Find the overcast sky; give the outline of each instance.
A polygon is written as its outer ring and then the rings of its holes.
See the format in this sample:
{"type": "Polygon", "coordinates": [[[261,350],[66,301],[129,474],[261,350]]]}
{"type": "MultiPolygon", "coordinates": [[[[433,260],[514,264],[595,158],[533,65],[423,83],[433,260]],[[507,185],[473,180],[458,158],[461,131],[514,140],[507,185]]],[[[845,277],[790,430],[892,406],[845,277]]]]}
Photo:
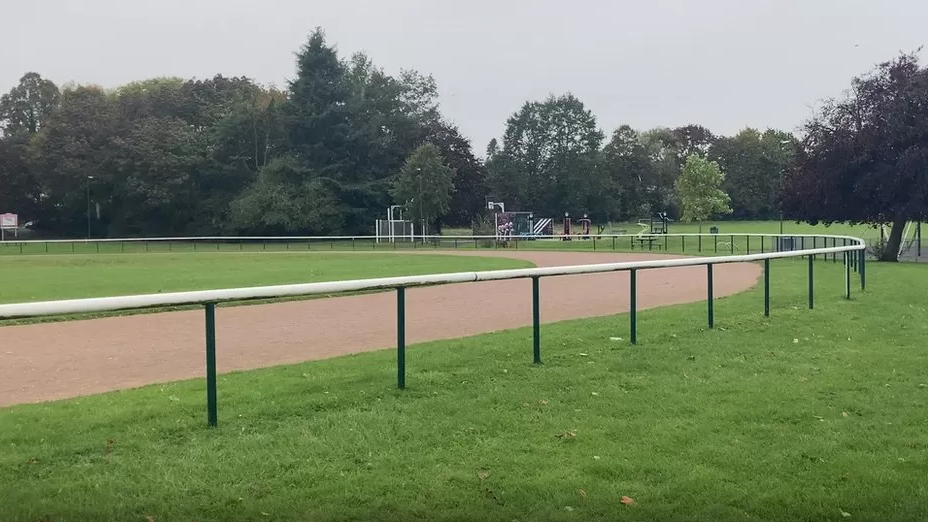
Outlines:
{"type": "Polygon", "coordinates": [[[819,99],[840,94],[853,76],[869,70],[876,63],[927,43],[928,0],[471,0],[463,3],[434,0],[158,0],[0,0],[0,13],[5,22],[0,37],[0,91],[7,92],[25,71],[35,71],[60,84],[72,81],[114,87],[126,82],[155,76],[210,77],[216,74],[247,76],[263,84],[282,85],[294,72],[294,54],[315,26],[321,26],[343,56],[362,49],[391,74],[404,67],[433,75],[439,84],[443,112],[473,140],[476,153],[482,154],[489,139],[502,134],[506,119],[526,100],[571,91],[593,110],[606,134],[622,123],[642,128],[700,123],[717,133],[731,134],[747,126],[795,130],[819,99]]]}

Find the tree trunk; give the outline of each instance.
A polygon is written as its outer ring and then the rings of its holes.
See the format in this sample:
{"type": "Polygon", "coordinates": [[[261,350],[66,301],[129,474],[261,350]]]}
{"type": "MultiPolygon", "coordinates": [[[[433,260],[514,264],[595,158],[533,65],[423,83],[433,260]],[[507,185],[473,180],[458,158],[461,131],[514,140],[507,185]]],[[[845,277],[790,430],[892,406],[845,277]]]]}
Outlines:
{"type": "Polygon", "coordinates": [[[894,262],[898,262],[898,256],[903,234],[907,220],[905,217],[896,217],[893,222],[889,238],[884,247],[880,261],[894,262]]]}

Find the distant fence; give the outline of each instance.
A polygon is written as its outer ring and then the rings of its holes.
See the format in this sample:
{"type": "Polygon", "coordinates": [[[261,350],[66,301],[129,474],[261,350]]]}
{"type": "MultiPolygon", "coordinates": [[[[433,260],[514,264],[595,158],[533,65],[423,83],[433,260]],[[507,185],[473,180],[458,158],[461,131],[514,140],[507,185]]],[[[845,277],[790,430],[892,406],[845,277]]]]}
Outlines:
{"type": "MultiPolygon", "coordinates": [[[[845,298],[851,299],[851,270],[859,273],[861,290],[866,288],[866,245],[862,239],[844,236],[764,236],[777,250],[761,253],[538,268],[454,273],[242,288],[25,303],[0,305],[0,320],[188,305],[204,305],[205,316],[207,402],[207,424],[214,428],[219,421],[217,412],[215,312],[217,303],[286,297],[390,289],[396,290],[397,306],[397,386],[405,389],[405,289],[413,287],[514,279],[532,279],[533,341],[533,362],[541,365],[540,322],[540,278],[547,277],[628,271],[630,276],[630,343],[637,344],[637,271],[644,270],[705,265],[707,281],[707,317],[709,329],[714,327],[713,266],[718,264],[762,261],[764,266],[764,316],[770,315],[770,259],[806,258],[808,262],[808,307],[814,308],[814,264],[815,258],[836,260],[840,254],[844,268],[845,298]],[[813,245],[796,245],[795,237],[808,237],[813,245]]],[[[127,239],[91,240],[86,244],[158,244],[181,241],[208,242],[227,238],[161,238],[134,240],[127,239]]],[[[700,245],[704,242],[718,250],[718,236],[676,235],[682,239],[690,237],[700,245]]],[[[311,240],[319,238],[236,238],[240,240],[311,240]]],[[[735,248],[732,243],[723,246],[733,252],[735,248]]],[[[614,239],[637,236],[610,236],[614,239]]],[[[36,244],[54,244],[47,241],[36,244]]],[[[481,240],[470,236],[468,240],[481,240]]]]}
{"type": "MultiPolygon", "coordinates": [[[[706,255],[768,253],[847,246],[852,238],[842,236],[806,234],[742,234],[636,234],[592,235],[586,240],[572,235],[568,241],[561,235],[500,238],[496,236],[404,236],[403,241],[383,242],[383,236],[223,236],[91,239],[10,241],[0,243],[0,254],[51,254],[202,252],[320,251],[365,251],[466,249],[470,250],[505,249],[559,249],[624,252],[655,252],[706,255]]],[[[921,245],[910,242],[904,252],[910,256],[921,255],[921,245]]],[[[837,263],[838,253],[830,252],[831,259],[837,263]]],[[[864,239],[853,238],[865,245],[864,239]]],[[[817,254],[821,257],[830,254],[817,254]]]]}

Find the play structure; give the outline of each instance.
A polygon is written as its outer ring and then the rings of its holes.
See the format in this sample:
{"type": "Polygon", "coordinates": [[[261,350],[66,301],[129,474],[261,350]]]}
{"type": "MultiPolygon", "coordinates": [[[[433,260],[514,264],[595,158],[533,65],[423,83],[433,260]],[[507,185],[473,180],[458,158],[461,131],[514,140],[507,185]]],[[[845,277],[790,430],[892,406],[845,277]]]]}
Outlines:
{"type": "Polygon", "coordinates": [[[387,219],[383,220],[379,219],[375,221],[375,230],[376,242],[410,242],[414,241],[415,233],[415,227],[413,221],[407,221],[402,219],[402,205],[394,205],[387,208],[387,219]],[[395,219],[394,216],[397,210],[399,211],[399,219],[395,219]]]}
{"type": "Polygon", "coordinates": [[[547,218],[535,218],[534,212],[506,212],[504,203],[497,202],[488,202],[487,206],[489,210],[494,210],[498,206],[501,211],[494,214],[494,222],[496,234],[496,239],[501,241],[516,238],[530,239],[541,236],[553,236],[553,219],[547,218]]]}
{"type": "Polygon", "coordinates": [[[669,233],[669,229],[668,225],[672,220],[669,219],[666,212],[663,211],[652,214],[648,219],[639,219],[636,224],[643,229],[636,235],[636,239],[642,247],[647,243],[650,247],[654,242],[658,240],[660,235],[665,235],[669,233]]]}
{"type": "MultiPolygon", "coordinates": [[[[583,217],[577,220],[580,225],[580,230],[576,236],[580,239],[591,239],[591,233],[592,221],[587,214],[583,214],[583,217]]],[[[563,231],[562,241],[568,241],[572,240],[572,224],[570,216],[568,212],[564,212],[563,231]]]]}

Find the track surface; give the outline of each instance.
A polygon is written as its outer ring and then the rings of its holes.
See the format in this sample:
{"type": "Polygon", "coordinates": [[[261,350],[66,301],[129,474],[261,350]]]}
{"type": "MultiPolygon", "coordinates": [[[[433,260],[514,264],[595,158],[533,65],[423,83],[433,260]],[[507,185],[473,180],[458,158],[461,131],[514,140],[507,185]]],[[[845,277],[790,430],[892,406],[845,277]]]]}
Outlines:
{"type": "MultiPolygon", "coordinates": [[[[204,376],[204,321],[202,311],[184,311],[0,328],[0,406],[59,399],[204,376]]],[[[386,293],[217,309],[217,364],[219,372],[251,369],[394,347],[396,330],[395,293],[386,293]]],[[[460,337],[531,325],[531,280],[511,280],[408,289],[406,297],[407,321],[407,344],[460,337]]],[[[543,322],[610,315],[629,311],[628,272],[545,278],[541,280],[541,317],[543,322]]],[[[638,279],[638,305],[640,309],[704,300],[707,288],[704,266],[639,271],[638,279]]],[[[498,256],[528,260],[540,267],[641,260],[679,256],[562,252],[446,252],[450,255],[498,256]]],[[[761,273],[758,265],[741,263],[715,266],[715,295],[721,297],[751,288],[761,273]]]]}

